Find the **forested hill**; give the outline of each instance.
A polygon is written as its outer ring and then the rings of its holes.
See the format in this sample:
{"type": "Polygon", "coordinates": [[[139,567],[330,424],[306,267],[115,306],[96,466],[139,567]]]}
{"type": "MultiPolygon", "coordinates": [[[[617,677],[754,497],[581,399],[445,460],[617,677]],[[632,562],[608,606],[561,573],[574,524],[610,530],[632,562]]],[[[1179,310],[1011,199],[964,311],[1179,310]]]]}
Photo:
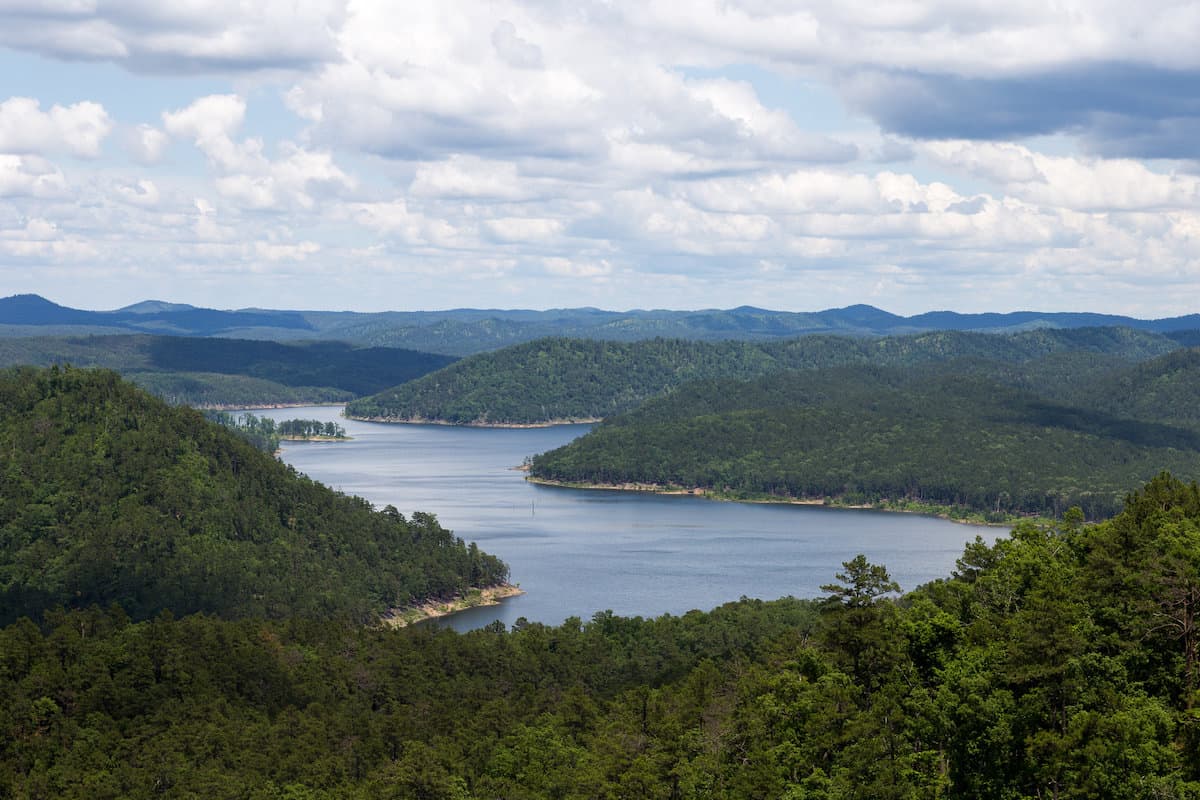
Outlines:
{"type": "Polygon", "coordinates": [[[1200,739],[1195,732],[1200,670],[1195,594],[1200,581],[1200,489],[1161,475],[1131,498],[1121,516],[1097,526],[1081,525],[1073,513],[1053,528],[1022,523],[1007,538],[967,545],[953,575],[897,597],[885,566],[849,554],[821,600],[739,601],[714,610],[658,619],[621,618],[605,612],[554,627],[521,621],[510,632],[496,625],[464,635],[426,626],[398,631],[333,624],[160,618],[133,624],[117,609],[47,613],[43,629],[27,619],[0,631],[0,797],[72,800],[167,797],[334,798],[416,798],[436,800],[631,798],[658,800],[985,798],[1097,800],[1200,797],[1200,739]]]}
{"type": "Polygon", "coordinates": [[[691,381],[718,378],[750,378],[774,372],[852,364],[902,366],[967,358],[1012,364],[1026,364],[1054,354],[1076,354],[1075,366],[1083,362],[1089,371],[1117,367],[1170,352],[1180,346],[1168,337],[1121,328],[1089,328],[1066,330],[1040,330],[1008,335],[950,332],[872,339],[837,336],[810,336],[772,342],[700,342],[659,338],[629,343],[552,338],[472,356],[426,376],[349,404],[347,414],[353,417],[405,421],[439,421],[460,424],[533,424],[562,420],[600,419],[629,410],[645,400],[691,381]]]}
{"type": "Polygon", "coordinates": [[[289,343],[239,339],[141,335],[0,338],[0,367],[20,365],[48,366],[55,364],[102,367],[114,370],[170,402],[212,406],[343,401],[413,379],[454,362],[452,357],[397,348],[363,347],[332,341],[289,343]]]}
{"type": "MultiPolygon", "coordinates": [[[[1184,417],[1142,416],[1137,387],[1121,397],[1093,401],[1086,387],[1075,393],[1072,404],[1057,403],[989,377],[982,365],[953,362],[915,368],[845,367],[776,374],[751,381],[717,380],[694,383],[611,420],[566,446],[533,458],[531,474],[536,479],[588,485],[640,484],[668,488],[700,488],[733,498],[811,499],[892,507],[936,508],[955,516],[981,515],[996,521],[1012,514],[1057,515],[1072,504],[1081,506],[1089,518],[1107,517],[1119,510],[1123,496],[1165,468],[1192,479],[1200,476],[1200,430],[1184,417]]],[[[1137,374],[1154,376],[1179,359],[1173,353],[1159,360],[1157,372],[1148,366],[1137,374]]],[[[1191,387],[1198,371],[1174,370],[1179,385],[1191,387]]],[[[1125,375],[1110,381],[1122,386],[1125,375]]]]}
{"type": "Polygon", "coordinates": [[[409,520],[391,509],[376,513],[365,500],[344,496],[304,477],[191,409],[171,407],[107,371],[22,368],[0,372],[0,622],[28,614],[36,618],[48,607],[119,603],[134,618],[150,617],[166,608],[178,614],[202,611],[227,617],[348,617],[367,620],[393,606],[506,580],[506,566],[443,530],[431,515],[416,513],[409,520]]]}
{"type": "Polygon", "coordinates": [[[471,357],[422,378],[347,405],[346,415],[355,418],[449,422],[459,424],[517,424],[598,418],[623,411],[675,384],[715,375],[758,375],[773,368],[775,360],[758,346],[739,342],[707,343],[660,339],[634,343],[602,342],[593,340],[545,339],[471,357]]]}
{"type": "Polygon", "coordinates": [[[730,339],[764,341],[814,334],[869,336],[900,335],[941,330],[966,330],[1007,333],[1045,328],[1062,329],[1101,326],[1122,326],[1149,332],[1173,334],[1200,328],[1200,315],[1151,320],[1095,313],[1049,313],[1030,311],[1007,313],[961,314],[942,310],[905,318],[864,304],[812,312],[786,312],[743,306],[731,309],[614,311],[589,308],[534,310],[508,309],[456,309],[436,311],[340,312],[255,309],[219,310],[150,300],[112,311],[88,311],[63,307],[34,294],[0,298],[0,336],[138,333],[279,340],[316,339],[347,341],[362,345],[396,347],[463,356],[548,337],[586,338],[630,342],[655,337],[710,341],[730,339]]]}

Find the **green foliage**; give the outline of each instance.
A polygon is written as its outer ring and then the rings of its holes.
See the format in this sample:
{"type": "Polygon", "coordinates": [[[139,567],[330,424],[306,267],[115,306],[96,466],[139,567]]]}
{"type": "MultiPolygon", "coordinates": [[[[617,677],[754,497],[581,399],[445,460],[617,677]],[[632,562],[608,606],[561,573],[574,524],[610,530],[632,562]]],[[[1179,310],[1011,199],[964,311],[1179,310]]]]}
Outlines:
{"type": "Polygon", "coordinates": [[[712,374],[760,374],[768,369],[772,359],[754,347],[732,342],[706,344],[676,340],[656,340],[631,344],[567,339],[548,339],[475,356],[419,379],[347,405],[348,417],[442,421],[460,424],[517,424],[596,419],[623,411],[668,387],[712,374]]]}
{"type": "Polygon", "coordinates": [[[1178,603],[1200,582],[1200,488],[1163,474],[1132,495],[1119,517],[1090,527],[1074,512],[1053,528],[1023,523],[1006,539],[967,546],[955,574],[896,599],[886,569],[858,557],[847,562],[829,601],[743,601],[678,617],[620,618],[606,612],[553,627],[520,621],[509,632],[497,625],[463,635],[430,627],[388,630],[320,621],[223,620],[203,615],[132,622],[119,607],[48,612],[41,627],[24,618],[0,633],[0,796],[98,798],[169,796],[363,798],[743,798],[1200,798],[1200,756],[1187,632],[1161,622],[1164,614],[1194,613],[1196,607],[1178,603]]]}
{"type": "Polygon", "coordinates": [[[353,398],[353,393],[331,387],[305,386],[286,386],[275,382],[244,376],[207,373],[134,372],[125,374],[128,380],[173,405],[188,405],[204,408],[243,407],[261,405],[308,405],[346,402],[353,398]]]}
{"type": "Polygon", "coordinates": [[[540,479],[583,484],[642,484],[703,488],[736,498],[830,498],[843,503],[947,508],[951,514],[978,513],[999,520],[1015,514],[1056,515],[1077,504],[1091,520],[1113,515],[1127,492],[1165,468],[1186,476],[1200,475],[1200,428],[1112,415],[1094,407],[1061,405],[1003,384],[982,370],[962,371],[957,363],[897,369],[857,367],[777,374],[752,381],[697,382],[612,419],[572,443],[532,459],[531,474],[540,479]]]}
{"type": "Polygon", "coordinates": [[[120,603],[134,618],[146,618],[165,608],[180,614],[202,611],[228,617],[338,616],[364,619],[415,600],[454,595],[471,584],[488,585],[504,582],[508,568],[440,527],[432,515],[417,512],[408,520],[391,508],[375,513],[363,499],[344,496],[308,479],[190,409],[170,407],[105,371],[24,368],[0,372],[0,621],[9,622],[22,615],[38,616],[46,607],[120,603]]]}
{"type": "Polygon", "coordinates": [[[249,442],[257,449],[263,452],[273,454],[279,449],[280,435],[274,420],[268,417],[259,417],[251,413],[231,414],[230,412],[210,409],[202,412],[206,419],[221,425],[233,431],[249,442]]]}
{"type": "Polygon", "coordinates": [[[647,399],[695,381],[723,378],[751,379],[775,372],[851,365],[904,367],[954,361],[962,371],[985,364],[991,375],[1008,365],[1008,382],[1019,384],[1031,374],[1030,365],[1057,354],[1070,354],[1070,359],[1053,362],[1045,371],[1064,377],[1080,365],[1092,374],[1166,353],[1179,346],[1165,337],[1122,329],[1028,331],[1010,335],[949,332],[871,339],[819,335],[762,343],[739,341],[702,342],[661,338],[630,343],[556,338],[544,339],[466,358],[442,370],[349,404],[347,412],[351,417],[414,421],[439,421],[460,424],[531,424],[568,420],[600,419],[630,410],[647,399]]]}
{"type": "Polygon", "coordinates": [[[139,335],[115,335],[109,336],[0,338],[0,366],[68,364],[112,368],[169,402],[205,406],[230,406],[274,403],[307,404],[345,401],[414,378],[453,362],[451,357],[394,348],[353,346],[342,342],[322,341],[291,343],[251,340],[139,335]]]}
{"type": "Polygon", "coordinates": [[[292,419],[279,422],[276,428],[282,437],[303,439],[318,438],[346,439],[346,433],[343,427],[332,421],[323,422],[319,420],[292,419]]]}

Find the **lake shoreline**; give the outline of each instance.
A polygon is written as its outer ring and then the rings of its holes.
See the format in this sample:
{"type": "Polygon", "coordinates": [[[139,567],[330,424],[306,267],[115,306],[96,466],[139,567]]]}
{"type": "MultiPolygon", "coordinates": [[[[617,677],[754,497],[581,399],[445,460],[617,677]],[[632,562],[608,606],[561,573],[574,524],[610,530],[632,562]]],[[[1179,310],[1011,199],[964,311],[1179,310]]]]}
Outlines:
{"type": "MultiPolygon", "coordinates": [[[[630,482],[614,484],[560,481],[527,475],[524,480],[532,484],[554,488],[648,493],[661,496],[693,496],[715,501],[750,504],[814,506],[839,510],[871,510],[933,517],[961,524],[982,527],[1010,527],[1022,518],[999,522],[992,522],[955,516],[932,508],[904,507],[891,503],[868,504],[839,503],[836,498],[812,498],[778,497],[744,498],[732,496],[701,487],[669,487],[658,484],[630,482]]],[[[513,468],[528,471],[527,466],[513,468]]]]}
{"type": "Polygon", "coordinates": [[[473,608],[499,605],[503,600],[526,594],[518,585],[502,584],[497,586],[483,587],[473,587],[464,594],[449,600],[433,600],[414,605],[389,609],[382,621],[385,626],[392,628],[402,628],[429,620],[443,618],[473,608]]]}
{"type": "Polygon", "coordinates": [[[240,411],[273,410],[295,408],[315,408],[344,407],[349,401],[310,402],[297,402],[280,402],[274,403],[266,402],[254,404],[198,404],[189,406],[198,410],[227,411],[240,411]]]}
{"type": "Polygon", "coordinates": [[[312,436],[290,435],[279,435],[280,441],[297,442],[347,442],[352,441],[354,437],[346,436],[338,436],[316,435],[312,436]]]}
{"type": "Polygon", "coordinates": [[[595,424],[601,422],[601,418],[583,418],[575,419],[567,418],[528,423],[482,422],[483,421],[456,422],[418,417],[403,418],[391,417],[372,417],[343,414],[345,418],[358,421],[387,424],[444,426],[451,427],[495,429],[536,429],[579,424],[595,424]]]}

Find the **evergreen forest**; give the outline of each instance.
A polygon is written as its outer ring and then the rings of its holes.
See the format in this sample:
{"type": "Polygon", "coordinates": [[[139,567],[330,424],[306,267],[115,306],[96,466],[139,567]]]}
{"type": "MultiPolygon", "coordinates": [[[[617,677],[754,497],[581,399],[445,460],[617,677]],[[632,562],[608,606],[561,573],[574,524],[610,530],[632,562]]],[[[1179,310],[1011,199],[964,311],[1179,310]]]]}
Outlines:
{"type": "Polygon", "coordinates": [[[21,365],[50,366],[56,364],[111,369],[171,403],[210,407],[282,404],[295,405],[344,402],[420,376],[454,362],[452,357],[390,347],[362,347],[335,341],[282,342],[240,339],[127,334],[96,336],[44,336],[0,338],[0,367],[21,365]]]}
{"type": "Polygon", "coordinates": [[[9,623],[24,615],[39,618],[46,608],[120,605],[132,619],[146,619],[167,608],[177,615],[201,612],[232,618],[341,617],[367,623],[392,609],[424,599],[455,596],[468,588],[504,583],[508,566],[443,529],[431,514],[418,512],[407,518],[391,507],[375,512],[367,501],[338,493],[301,475],[239,436],[188,408],[171,407],[107,371],[21,368],[0,372],[0,450],[4,455],[0,486],[0,622],[9,623]]]}
{"type": "Polygon", "coordinates": [[[1131,496],[1113,520],[1088,526],[1074,510],[1052,527],[1023,522],[1005,539],[968,545],[951,576],[900,595],[885,566],[850,557],[817,600],[743,600],[709,611],[647,619],[602,613],[552,626],[522,621],[461,634],[431,626],[394,630],[331,618],[155,614],[138,622],[119,604],[44,609],[0,630],[0,795],[17,798],[409,798],[422,800],[672,798],[898,799],[903,798],[1200,798],[1200,739],[1197,735],[1200,489],[1163,473],[1131,496]]]}
{"type": "Polygon", "coordinates": [[[1179,349],[1180,344],[1168,336],[1122,328],[1085,328],[1064,330],[1038,330],[1004,335],[952,331],[878,338],[818,335],[766,342],[726,341],[710,342],[660,338],[629,342],[550,338],[472,356],[426,375],[348,404],[348,417],[392,421],[432,421],[459,424],[543,424],[557,421],[602,419],[631,410],[647,400],[695,381],[728,378],[747,380],[778,372],[842,366],[914,367],[930,363],[982,364],[993,373],[1032,389],[1044,382],[1061,385],[1070,377],[1094,378],[1179,349]]]}
{"type": "Polygon", "coordinates": [[[1055,388],[1038,394],[1009,379],[1011,367],[967,360],[900,368],[845,367],[778,373],[751,381],[719,380],[696,382],[611,419],[570,444],[531,459],[532,478],[564,484],[699,489],[732,499],[798,499],[932,511],[956,517],[999,521],[1022,515],[1059,516],[1069,506],[1079,506],[1091,520],[1116,514],[1126,494],[1165,468],[1192,479],[1200,475],[1200,433],[1194,403],[1182,401],[1200,391],[1200,353],[1188,349],[1122,369],[1090,374],[1066,385],[1046,378],[1055,388]]]}

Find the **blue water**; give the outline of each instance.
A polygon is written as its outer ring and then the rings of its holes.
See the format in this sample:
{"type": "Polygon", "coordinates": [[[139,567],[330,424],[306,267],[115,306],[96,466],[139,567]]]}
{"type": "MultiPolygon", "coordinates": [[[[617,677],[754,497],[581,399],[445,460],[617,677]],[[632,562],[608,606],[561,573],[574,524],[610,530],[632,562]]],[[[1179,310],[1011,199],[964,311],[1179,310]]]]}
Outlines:
{"type": "Polygon", "coordinates": [[[344,492],[362,496],[378,507],[391,504],[406,514],[419,510],[434,513],[445,527],[509,563],[512,580],[528,593],[493,607],[475,609],[453,616],[445,623],[464,631],[499,619],[509,626],[520,617],[556,625],[571,615],[585,619],[608,608],[621,615],[652,616],[711,608],[743,596],[762,598],[821,596],[820,585],[832,582],[842,563],[863,552],[872,562],[884,564],[905,590],[949,574],[965,543],[980,535],[990,539],[1003,532],[914,515],[801,506],[728,503],[695,497],[544,487],[527,483],[517,467],[528,456],[562,445],[589,430],[587,424],[535,429],[492,429],[364,423],[341,418],[338,406],[254,411],[262,417],[337,420],[354,440],[340,443],[283,443],[282,458],[307,475],[344,492]]]}

